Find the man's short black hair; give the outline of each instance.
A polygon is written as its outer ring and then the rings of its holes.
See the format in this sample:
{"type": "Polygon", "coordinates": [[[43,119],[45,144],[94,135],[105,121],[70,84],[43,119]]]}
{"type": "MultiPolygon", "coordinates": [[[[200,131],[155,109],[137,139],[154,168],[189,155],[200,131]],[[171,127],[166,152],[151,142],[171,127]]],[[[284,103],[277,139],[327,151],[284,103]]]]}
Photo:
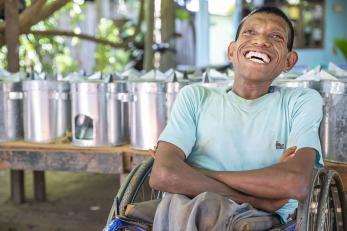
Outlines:
{"type": "Polygon", "coordinates": [[[294,38],[294,29],[292,23],[283,11],[275,7],[265,6],[259,8],[254,10],[249,14],[245,17],[243,18],[238,27],[236,34],[235,41],[238,39],[239,35],[240,32],[244,22],[252,15],[259,13],[263,13],[274,14],[284,19],[286,22],[288,26],[289,30],[287,46],[288,50],[291,51],[293,46],[294,38]]]}

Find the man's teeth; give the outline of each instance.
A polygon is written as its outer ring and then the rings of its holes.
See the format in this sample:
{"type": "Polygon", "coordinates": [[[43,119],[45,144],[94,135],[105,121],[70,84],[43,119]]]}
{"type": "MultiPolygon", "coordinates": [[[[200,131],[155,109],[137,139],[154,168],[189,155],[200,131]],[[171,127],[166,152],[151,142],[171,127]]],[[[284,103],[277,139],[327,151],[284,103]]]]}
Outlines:
{"type": "Polygon", "coordinates": [[[245,57],[250,60],[257,63],[261,63],[263,64],[265,63],[269,63],[270,61],[270,60],[269,56],[265,54],[260,52],[251,51],[247,53],[245,57]]]}
{"type": "Polygon", "coordinates": [[[255,58],[251,58],[248,60],[250,60],[257,63],[265,64],[265,62],[259,59],[255,58]]]}

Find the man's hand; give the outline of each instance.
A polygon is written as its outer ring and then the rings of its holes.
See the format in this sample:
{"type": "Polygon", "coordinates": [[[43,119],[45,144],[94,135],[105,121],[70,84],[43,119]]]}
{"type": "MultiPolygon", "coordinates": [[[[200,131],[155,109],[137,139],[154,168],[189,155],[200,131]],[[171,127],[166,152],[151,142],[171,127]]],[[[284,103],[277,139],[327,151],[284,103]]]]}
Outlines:
{"type": "MultiPolygon", "coordinates": [[[[296,146],[292,146],[285,150],[280,159],[280,162],[284,162],[294,157],[296,153],[297,148],[296,146]]],[[[151,157],[155,158],[156,150],[157,149],[150,149],[149,148],[148,153],[151,157]]]]}
{"type": "Polygon", "coordinates": [[[315,159],[315,150],[311,148],[301,148],[295,151],[295,146],[285,151],[279,163],[264,168],[245,171],[219,171],[199,170],[199,172],[224,184],[238,191],[257,198],[276,199],[283,199],[292,198],[300,201],[304,201],[308,192],[308,187],[315,159]]]}
{"type": "Polygon", "coordinates": [[[276,211],[285,205],[288,201],[288,199],[267,199],[255,198],[255,199],[251,205],[256,208],[259,209],[269,212],[274,212],[276,211]]]}
{"type": "Polygon", "coordinates": [[[294,157],[296,153],[297,147],[295,146],[291,147],[289,147],[289,148],[285,150],[280,159],[280,162],[284,162],[294,157]]]}
{"type": "MultiPolygon", "coordinates": [[[[280,159],[280,162],[284,162],[289,160],[295,156],[297,148],[296,146],[292,146],[285,150],[280,159]]],[[[194,168],[198,171],[206,175],[206,176],[213,177],[213,175],[211,175],[211,171],[206,170],[204,169],[193,167],[194,168]]],[[[153,158],[155,154],[155,151],[150,149],[149,152],[149,153],[153,158]]]]}
{"type": "Polygon", "coordinates": [[[151,187],[160,191],[183,194],[188,196],[193,197],[203,192],[214,192],[229,198],[238,203],[249,203],[253,205],[253,200],[261,204],[260,200],[251,195],[244,194],[235,190],[228,186],[203,174],[187,164],[185,161],[185,156],[181,149],[170,143],[164,142],[160,142],[158,148],[154,153],[153,149],[151,152],[155,154],[155,159],[149,181],[151,187]]]}
{"type": "Polygon", "coordinates": [[[149,148],[148,153],[152,158],[155,158],[156,150],[150,149],[149,148]]]}

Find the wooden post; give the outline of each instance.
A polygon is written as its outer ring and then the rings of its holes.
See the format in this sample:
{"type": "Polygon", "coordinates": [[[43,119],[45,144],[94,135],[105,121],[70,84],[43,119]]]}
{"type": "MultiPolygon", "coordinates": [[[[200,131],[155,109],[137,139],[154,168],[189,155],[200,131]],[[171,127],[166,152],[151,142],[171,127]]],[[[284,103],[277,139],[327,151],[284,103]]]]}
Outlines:
{"type": "Polygon", "coordinates": [[[11,197],[12,201],[19,204],[20,203],[24,203],[25,201],[24,179],[24,171],[22,170],[11,170],[10,174],[11,180],[11,197]]]}
{"type": "MultiPolygon", "coordinates": [[[[19,4],[18,6],[19,0],[5,0],[5,42],[7,47],[8,53],[7,57],[8,65],[8,71],[14,73],[19,71],[19,15],[18,10],[19,4]]],[[[21,203],[25,202],[24,172],[23,170],[11,170],[10,179],[11,177],[11,196],[12,200],[16,203],[21,203]]]]}
{"type": "Polygon", "coordinates": [[[171,68],[175,68],[176,66],[176,55],[173,49],[175,49],[175,36],[174,38],[175,30],[175,4],[173,0],[161,0],[161,11],[160,15],[162,28],[161,26],[161,33],[162,43],[166,43],[170,44],[170,49],[165,51],[161,54],[160,61],[160,70],[164,72],[171,68]]]}
{"type": "Polygon", "coordinates": [[[154,0],[147,0],[146,9],[146,33],[145,37],[144,56],[144,70],[147,71],[151,70],[154,66],[153,63],[153,59],[154,55],[152,47],[153,45],[153,40],[154,20],[154,0]]]}
{"type": "Polygon", "coordinates": [[[45,179],[45,172],[43,171],[33,171],[34,190],[34,199],[37,201],[41,202],[46,201],[46,196],[45,179]]]}

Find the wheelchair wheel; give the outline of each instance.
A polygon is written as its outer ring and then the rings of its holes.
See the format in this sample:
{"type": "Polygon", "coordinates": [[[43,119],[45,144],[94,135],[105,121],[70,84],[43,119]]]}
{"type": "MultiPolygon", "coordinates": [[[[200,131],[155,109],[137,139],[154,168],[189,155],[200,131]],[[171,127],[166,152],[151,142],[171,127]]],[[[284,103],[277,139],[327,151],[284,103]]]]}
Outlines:
{"type": "Polygon", "coordinates": [[[305,203],[299,205],[297,220],[296,231],[342,231],[346,230],[347,215],[346,204],[346,199],[343,191],[343,187],[341,179],[337,172],[325,169],[317,169],[314,174],[314,179],[311,186],[311,191],[305,203]]]}
{"type": "Polygon", "coordinates": [[[314,228],[317,221],[317,217],[320,197],[322,192],[323,184],[327,175],[327,171],[324,167],[320,169],[314,169],[313,174],[310,193],[304,203],[299,203],[298,212],[297,216],[296,223],[295,231],[316,231],[314,228]]]}
{"type": "Polygon", "coordinates": [[[113,203],[108,216],[107,223],[108,224],[115,218],[118,213],[119,215],[119,204],[121,200],[123,197],[125,191],[129,184],[129,183],[133,176],[140,166],[141,165],[138,165],[129,173],[122,184],[121,184],[116,196],[114,199],[113,203]]]}
{"type": "Polygon", "coordinates": [[[140,202],[159,198],[161,197],[161,193],[157,191],[153,190],[149,187],[149,177],[152,167],[154,161],[153,157],[143,162],[132,176],[127,186],[124,191],[123,195],[119,202],[119,215],[125,215],[125,210],[126,206],[130,203],[136,202],[140,202]]]}
{"type": "Polygon", "coordinates": [[[128,187],[129,183],[134,175],[138,170],[140,166],[141,165],[137,165],[127,176],[122,184],[121,184],[116,196],[117,202],[118,205],[119,203],[123,197],[127,187],[128,187]]]}
{"type": "Polygon", "coordinates": [[[347,219],[346,200],[341,179],[336,171],[330,170],[327,175],[325,180],[320,199],[315,227],[315,230],[330,230],[343,231],[347,230],[347,219]]]}

